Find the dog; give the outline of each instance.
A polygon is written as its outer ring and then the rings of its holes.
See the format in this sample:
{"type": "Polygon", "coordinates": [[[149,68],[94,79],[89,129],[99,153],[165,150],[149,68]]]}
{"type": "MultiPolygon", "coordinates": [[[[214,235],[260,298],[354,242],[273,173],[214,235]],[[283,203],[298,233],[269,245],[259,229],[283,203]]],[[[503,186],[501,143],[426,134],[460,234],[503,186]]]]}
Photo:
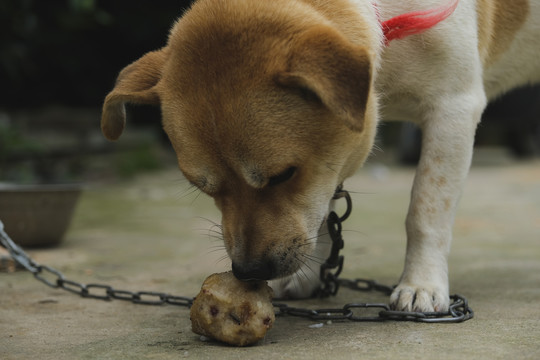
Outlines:
{"type": "Polygon", "coordinates": [[[389,300],[393,309],[408,311],[445,311],[449,308],[448,262],[455,211],[471,161],[475,131],[487,101],[514,87],[540,82],[540,0],[327,0],[199,0],[174,24],[165,47],[148,53],[122,70],[112,91],[105,97],[101,123],[102,131],[109,140],[117,140],[125,127],[125,103],[155,104],[161,107],[162,123],[176,153],[182,174],[196,187],[213,198],[222,215],[222,234],[234,275],[241,280],[270,280],[277,296],[308,297],[320,286],[319,273],[314,270],[329,253],[328,241],[321,240],[335,189],[359,169],[371,152],[379,119],[414,121],[423,131],[423,143],[406,220],[407,248],[403,273],[389,300]]]}

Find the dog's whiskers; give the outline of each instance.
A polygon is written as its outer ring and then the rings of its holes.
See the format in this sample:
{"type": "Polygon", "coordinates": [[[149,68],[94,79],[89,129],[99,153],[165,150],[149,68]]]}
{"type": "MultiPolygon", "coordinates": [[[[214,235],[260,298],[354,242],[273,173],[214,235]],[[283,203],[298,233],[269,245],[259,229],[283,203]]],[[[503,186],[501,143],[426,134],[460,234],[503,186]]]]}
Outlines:
{"type": "MultiPolygon", "coordinates": [[[[191,202],[190,205],[193,205],[194,203],[199,197],[203,192],[198,188],[196,189],[197,191],[197,193],[195,197],[191,202]]],[[[193,193],[192,191],[191,193],[193,193]]]]}
{"type": "Polygon", "coordinates": [[[214,232],[207,229],[199,229],[197,230],[201,232],[201,234],[209,238],[211,241],[216,242],[222,242],[223,240],[223,236],[222,234],[218,232],[214,232]]]}
{"type": "Polygon", "coordinates": [[[346,230],[342,230],[342,233],[350,233],[359,234],[363,236],[367,236],[367,234],[361,231],[357,230],[348,229],[346,230]]]}
{"type": "Polygon", "coordinates": [[[202,220],[203,220],[212,224],[213,225],[219,227],[220,229],[222,225],[221,224],[214,221],[208,218],[200,216],[198,216],[195,218],[202,220]]]}
{"type": "Polygon", "coordinates": [[[344,162],[339,163],[337,162],[326,162],[325,164],[326,168],[327,168],[331,171],[337,174],[338,172],[339,171],[335,169],[332,167],[336,167],[340,168],[343,167],[344,163],[344,162]]]}
{"type": "Polygon", "coordinates": [[[217,265],[224,261],[229,259],[229,256],[226,254],[219,258],[215,261],[215,265],[217,265]]]}
{"type": "Polygon", "coordinates": [[[320,257],[314,255],[310,255],[303,253],[300,254],[300,255],[307,259],[312,261],[320,265],[324,263],[326,260],[326,258],[320,257]]]}
{"type": "Polygon", "coordinates": [[[223,238],[222,225],[213,221],[210,219],[202,217],[197,217],[197,218],[205,221],[210,223],[211,225],[208,229],[204,228],[196,229],[197,230],[205,233],[209,238],[213,239],[213,241],[223,241],[223,238]]]}
{"type": "Polygon", "coordinates": [[[355,191],[347,190],[349,194],[354,195],[374,195],[377,194],[373,192],[369,192],[355,191]]]}
{"type": "Polygon", "coordinates": [[[218,237],[221,239],[223,239],[223,233],[219,230],[215,230],[212,228],[208,229],[206,231],[209,236],[218,237]]]}
{"type": "Polygon", "coordinates": [[[327,259],[322,259],[314,255],[311,255],[301,252],[294,255],[295,259],[312,271],[313,271],[310,266],[309,261],[313,262],[319,265],[323,263],[327,259]]]}
{"type": "Polygon", "coordinates": [[[207,254],[214,253],[222,251],[226,251],[225,246],[221,246],[217,245],[218,246],[214,246],[208,249],[207,254]]]}
{"type": "MultiPolygon", "coordinates": [[[[200,189],[193,185],[189,185],[185,190],[179,193],[179,199],[183,199],[197,192],[199,192],[199,194],[195,197],[195,201],[199,195],[200,195],[201,191],[200,189]]],[[[193,204],[193,200],[192,203],[190,204],[193,204]]]]}
{"type": "Polygon", "coordinates": [[[296,256],[296,260],[300,262],[303,266],[300,266],[300,267],[299,271],[295,272],[298,277],[303,276],[308,282],[310,278],[308,274],[306,274],[306,269],[310,272],[317,276],[318,276],[318,272],[314,270],[313,269],[309,264],[308,261],[305,261],[297,257],[296,256]]]}

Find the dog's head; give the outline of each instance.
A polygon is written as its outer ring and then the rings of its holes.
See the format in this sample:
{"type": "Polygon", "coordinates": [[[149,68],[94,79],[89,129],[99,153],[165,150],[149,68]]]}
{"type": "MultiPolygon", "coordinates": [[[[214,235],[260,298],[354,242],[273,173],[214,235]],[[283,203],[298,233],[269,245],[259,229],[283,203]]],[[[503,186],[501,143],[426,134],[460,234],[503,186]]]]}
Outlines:
{"type": "Polygon", "coordinates": [[[160,50],[149,53],[122,71],[113,90],[105,99],[101,128],[108,139],[116,140],[125,126],[124,102],[159,104],[162,110],[163,125],[177,154],[180,169],[190,182],[212,197],[222,213],[223,238],[236,276],[242,279],[272,279],[294,273],[304,261],[304,256],[310,253],[336,187],[365,160],[371,149],[376,124],[374,96],[371,91],[372,58],[364,47],[353,44],[321,18],[298,5],[286,7],[273,5],[265,1],[200,1],[173,27],[167,46],[160,50]]]}

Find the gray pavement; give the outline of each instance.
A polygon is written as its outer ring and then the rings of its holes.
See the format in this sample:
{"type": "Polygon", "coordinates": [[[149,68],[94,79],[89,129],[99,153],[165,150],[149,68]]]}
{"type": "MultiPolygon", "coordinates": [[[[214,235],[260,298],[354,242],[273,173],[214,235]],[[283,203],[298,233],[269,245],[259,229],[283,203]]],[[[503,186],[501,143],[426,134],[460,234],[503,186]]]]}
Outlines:
{"type": "MultiPolygon", "coordinates": [[[[116,300],[110,302],[81,298],[73,294],[44,286],[26,272],[0,273],[0,359],[245,359],[515,359],[540,359],[540,161],[534,160],[521,163],[493,161],[491,155],[484,158],[479,154],[468,180],[456,219],[455,236],[450,262],[451,293],[465,294],[475,312],[475,318],[462,324],[378,323],[332,322],[319,327],[309,327],[318,322],[298,318],[280,317],[261,344],[246,348],[235,348],[204,340],[190,331],[189,310],[173,306],[143,306],[116,300]]],[[[82,196],[69,232],[60,247],[28,251],[37,261],[59,269],[69,278],[83,283],[106,283],[121,289],[156,291],[188,296],[195,295],[206,275],[227,269],[230,265],[221,242],[214,237],[212,225],[221,219],[210,198],[192,191],[176,169],[139,176],[131,181],[89,187],[82,196]]],[[[345,185],[353,194],[354,208],[352,218],[345,223],[345,277],[373,278],[382,283],[393,284],[399,278],[405,249],[404,220],[413,173],[412,169],[385,165],[372,161],[345,185]]],[[[343,288],[335,298],[294,302],[292,306],[337,307],[349,302],[386,302],[384,295],[357,293],[343,288]]]]}

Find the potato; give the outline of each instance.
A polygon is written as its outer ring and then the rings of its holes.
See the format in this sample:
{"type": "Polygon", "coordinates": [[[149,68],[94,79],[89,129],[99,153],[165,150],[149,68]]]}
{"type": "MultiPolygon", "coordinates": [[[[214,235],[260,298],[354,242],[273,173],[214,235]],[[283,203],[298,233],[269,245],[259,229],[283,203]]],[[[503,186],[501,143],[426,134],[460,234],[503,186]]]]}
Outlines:
{"type": "Polygon", "coordinates": [[[200,292],[196,297],[191,308],[190,317],[192,324],[192,331],[197,334],[218,340],[232,345],[241,346],[251,345],[263,338],[274,323],[275,317],[273,306],[271,302],[273,294],[272,290],[265,281],[261,282],[244,282],[235,278],[231,271],[211,275],[204,282],[200,292]]]}

